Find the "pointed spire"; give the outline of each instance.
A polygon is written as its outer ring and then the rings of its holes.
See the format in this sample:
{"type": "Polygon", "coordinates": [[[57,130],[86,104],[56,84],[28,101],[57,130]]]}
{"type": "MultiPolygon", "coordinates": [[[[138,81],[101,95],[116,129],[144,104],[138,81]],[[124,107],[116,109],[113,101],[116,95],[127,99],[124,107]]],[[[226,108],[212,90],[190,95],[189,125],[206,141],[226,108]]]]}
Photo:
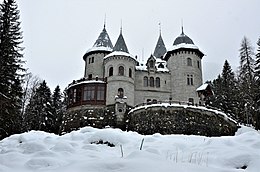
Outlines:
{"type": "MultiPolygon", "coordinates": [[[[167,51],[163,40],[161,34],[161,28],[160,26],[160,31],[158,40],[153,54],[156,58],[162,58],[163,56],[167,51]]],[[[161,26],[160,22],[159,25],[161,26]]]]}
{"type": "Polygon", "coordinates": [[[105,47],[113,49],[113,46],[108,34],[105,27],[105,23],[104,22],[104,27],[98,38],[93,46],[94,47],[105,47]]]}
{"type": "Polygon", "coordinates": [[[104,29],[106,26],[106,15],[105,13],[104,22],[104,29]]]}
{"type": "Polygon", "coordinates": [[[127,46],[126,45],[125,41],[122,34],[122,26],[121,24],[120,33],[120,34],[115,45],[113,49],[113,51],[120,51],[124,52],[129,53],[128,50],[127,46]]]}
{"type": "Polygon", "coordinates": [[[183,19],[182,19],[181,23],[182,29],[181,27],[182,31],[181,35],[184,35],[183,24],[183,19]]]}

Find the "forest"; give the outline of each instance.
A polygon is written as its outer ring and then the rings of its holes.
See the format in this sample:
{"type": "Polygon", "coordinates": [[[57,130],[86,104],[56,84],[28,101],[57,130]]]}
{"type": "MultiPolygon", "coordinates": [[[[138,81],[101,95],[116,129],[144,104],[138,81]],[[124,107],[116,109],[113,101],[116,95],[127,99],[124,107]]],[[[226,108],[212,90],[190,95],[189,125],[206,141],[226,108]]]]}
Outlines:
{"type": "MultiPolygon", "coordinates": [[[[15,0],[4,0],[0,5],[0,140],[11,135],[32,130],[40,130],[61,135],[61,130],[63,122],[63,117],[66,112],[66,90],[62,91],[58,85],[52,93],[46,81],[32,74],[24,67],[25,58],[22,51],[27,47],[22,47],[23,37],[21,29],[21,24],[18,6],[15,0]]],[[[211,86],[215,94],[208,98],[206,103],[208,107],[218,109],[224,112],[240,123],[254,127],[256,129],[260,129],[260,40],[260,36],[256,44],[257,50],[255,51],[249,39],[245,36],[241,42],[239,53],[240,64],[238,70],[234,71],[227,60],[224,63],[222,72],[212,81],[207,81],[211,86]]]]}

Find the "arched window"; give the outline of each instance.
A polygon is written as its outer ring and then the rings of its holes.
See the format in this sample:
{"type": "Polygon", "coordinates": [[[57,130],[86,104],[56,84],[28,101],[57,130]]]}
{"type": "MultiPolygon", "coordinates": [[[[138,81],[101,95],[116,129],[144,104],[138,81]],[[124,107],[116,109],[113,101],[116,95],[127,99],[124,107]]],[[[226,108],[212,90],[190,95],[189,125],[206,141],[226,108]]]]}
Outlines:
{"type": "Polygon", "coordinates": [[[123,98],[124,96],[124,90],[121,88],[119,88],[118,91],[118,96],[119,98],[123,98]]]}
{"type": "Polygon", "coordinates": [[[160,78],[158,77],[156,77],[156,87],[160,87],[160,78]]]}
{"type": "Polygon", "coordinates": [[[109,70],[109,76],[113,76],[113,67],[110,67],[109,70]]]}
{"type": "Polygon", "coordinates": [[[148,87],[148,77],[146,75],[143,80],[144,86],[144,87],[148,87]]]}
{"type": "Polygon", "coordinates": [[[132,78],[132,70],[133,69],[129,68],[129,77],[132,78]]]}
{"type": "Polygon", "coordinates": [[[187,58],[187,66],[192,66],[192,59],[191,58],[187,58]]]}
{"type": "Polygon", "coordinates": [[[150,77],[150,87],[154,87],[154,78],[152,77],[150,77]]]}
{"type": "Polygon", "coordinates": [[[124,74],[124,67],[123,66],[119,66],[119,71],[118,75],[123,76],[124,74]]]}

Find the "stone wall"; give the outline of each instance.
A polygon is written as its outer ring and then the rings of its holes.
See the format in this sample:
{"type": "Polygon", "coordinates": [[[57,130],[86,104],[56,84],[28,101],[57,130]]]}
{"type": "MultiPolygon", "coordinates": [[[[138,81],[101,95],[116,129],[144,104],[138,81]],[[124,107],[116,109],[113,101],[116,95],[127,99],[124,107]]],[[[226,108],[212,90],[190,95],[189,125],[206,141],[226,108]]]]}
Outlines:
{"type": "Polygon", "coordinates": [[[237,130],[237,126],[235,122],[226,118],[222,114],[217,114],[212,111],[207,111],[199,109],[187,107],[188,108],[180,107],[167,107],[159,106],[161,107],[150,106],[152,107],[143,108],[129,113],[129,117],[128,130],[136,131],[141,134],[152,134],[156,133],[167,134],[181,134],[196,135],[215,136],[234,135],[237,130]]]}

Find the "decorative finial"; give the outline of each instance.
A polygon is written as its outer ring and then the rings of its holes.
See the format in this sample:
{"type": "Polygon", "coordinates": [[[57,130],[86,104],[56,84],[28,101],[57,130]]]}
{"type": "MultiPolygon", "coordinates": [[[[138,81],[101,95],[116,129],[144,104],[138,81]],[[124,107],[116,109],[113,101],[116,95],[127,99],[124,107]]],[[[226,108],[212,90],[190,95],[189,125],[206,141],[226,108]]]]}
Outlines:
{"type": "Polygon", "coordinates": [[[161,36],[161,22],[159,22],[159,33],[161,36]]]}
{"type": "Polygon", "coordinates": [[[182,35],[184,35],[183,26],[183,19],[181,20],[182,30],[182,35]]]}
{"type": "Polygon", "coordinates": [[[106,26],[106,15],[105,13],[104,22],[104,29],[106,26]]]}
{"type": "Polygon", "coordinates": [[[120,34],[122,34],[122,20],[121,18],[121,23],[120,30],[120,34]]]}

